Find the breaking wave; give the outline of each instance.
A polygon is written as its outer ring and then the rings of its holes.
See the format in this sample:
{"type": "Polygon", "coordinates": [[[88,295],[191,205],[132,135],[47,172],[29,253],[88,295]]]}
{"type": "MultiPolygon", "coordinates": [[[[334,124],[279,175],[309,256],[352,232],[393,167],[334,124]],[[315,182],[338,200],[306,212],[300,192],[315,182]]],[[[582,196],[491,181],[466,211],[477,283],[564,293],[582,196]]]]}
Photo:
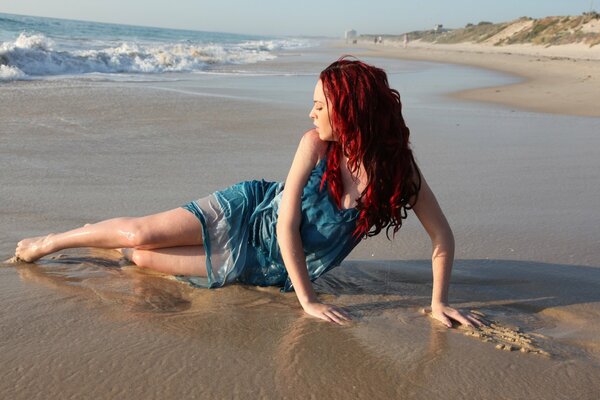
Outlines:
{"type": "Polygon", "coordinates": [[[21,33],[15,41],[0,42],[0,80],[28,79],[56,75],[77,75],[91,73],[151,73],[203,71],[219,65],[232,64],[249,64],[276,58],[275,51],[308,46],[307,42],[300,39],[250,40],[237,43],[192,43],[187,41],[178,43],[140,43],[133,41],[107,42],[102,45],[88,43],[88,48],[61,50],[54,41],[42,34],[21,33]]]}

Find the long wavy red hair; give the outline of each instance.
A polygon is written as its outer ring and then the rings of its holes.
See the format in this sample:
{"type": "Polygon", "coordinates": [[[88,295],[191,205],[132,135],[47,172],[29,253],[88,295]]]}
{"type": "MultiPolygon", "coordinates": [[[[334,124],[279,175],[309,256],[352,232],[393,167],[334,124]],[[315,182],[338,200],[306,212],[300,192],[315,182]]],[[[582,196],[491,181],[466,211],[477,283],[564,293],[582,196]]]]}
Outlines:
{"type": "Polygon", "coordinates": [[[409,143],[409,130],[402,115],[402,106],[399,92],[389,87],[387,76],[384,70],[345,56],[328,66],[320,75],[330,112],[331,125],[337,141],[331,143],[328,150],[327,165],[322,184],[327,182],[331,194],[340,208],[343,189],[340,166],[343,155],[347,156],[349,169],[354,175],[363,165],[367,176],[367,184],[357,201],[357,209],[359,213],[355,235],[359,237],[375,236],[385,227],[388,238],[390,228],[395,236],[408,212],[416,203],[421,184],[421,177],[409,143]]]}

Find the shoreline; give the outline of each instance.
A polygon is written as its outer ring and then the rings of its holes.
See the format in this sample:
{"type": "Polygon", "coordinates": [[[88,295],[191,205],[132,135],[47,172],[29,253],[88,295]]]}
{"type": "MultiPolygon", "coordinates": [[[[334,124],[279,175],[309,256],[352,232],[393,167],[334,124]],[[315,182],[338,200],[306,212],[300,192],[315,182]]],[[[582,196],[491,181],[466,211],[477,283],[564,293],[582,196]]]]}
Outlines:
{"type": "Polygon", "coordinates": [[[494,103],[536,112],[589,117],[600,117],[600,108],[597,104],[600,87],[600,48],[587,51],[575,46],[563,46],[562,56],[558,56],[560,50],[549,48],[540,48],[532,46],[505,46],[501,48],[474,44],[440,45],[416,41],[409,44],[408,49],[394,42],[376,45],[360,41],[355,45],[350,45],[340,42],[332,42],[329,46],[336,49],[347,48],[356,48],[367,51],[353,52],[358,56],[369,56],[398,59],[435,62],[464,65],[507,73],[522,78],[521,82],[507,85],[472,89],[452,93],[450,97],[463,100],[494,103]]]}

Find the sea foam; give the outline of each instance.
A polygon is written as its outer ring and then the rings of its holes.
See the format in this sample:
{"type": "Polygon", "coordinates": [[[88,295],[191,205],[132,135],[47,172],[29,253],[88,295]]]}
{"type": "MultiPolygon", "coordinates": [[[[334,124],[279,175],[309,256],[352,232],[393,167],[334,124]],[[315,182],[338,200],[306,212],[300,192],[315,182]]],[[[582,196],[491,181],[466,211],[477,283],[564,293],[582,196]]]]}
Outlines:
{"type": "Polygon", "coordinates": [[[0,43],[0,80],[28,79],[53,75],[77,75],[89,73],[151,73],[203,71],[223,64],[249,64],[276,58],[274,52],[278,50],[306,46],[302,41],[288,40],[267,40],[245,41],[238,43],[195,43],[187,41],[179,43],[173,43],[122,41],[115,41],[100,48],[93,46],[86,48],[63,50],[52,40],[41,34],[33,34],[21,33],[16,40],[0,43]]]}

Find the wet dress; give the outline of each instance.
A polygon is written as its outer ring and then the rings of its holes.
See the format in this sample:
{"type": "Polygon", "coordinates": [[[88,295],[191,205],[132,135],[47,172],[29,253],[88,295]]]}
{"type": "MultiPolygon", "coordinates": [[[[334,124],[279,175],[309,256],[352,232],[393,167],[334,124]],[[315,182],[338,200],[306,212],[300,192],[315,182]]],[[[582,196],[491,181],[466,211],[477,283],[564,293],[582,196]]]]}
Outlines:
{"type": "MultiPolygon", "coordinates": [[[[212,288],[235,282],[261,286],[282,286],[284,291],[292,290],[292,285],[284,265],[277,239],[276,228],[278,213],[284,186],[283,182],[269,182],[263,180],[242,182],[198,200],[191,202],[183,206],[201,221],[206,260],[207,278],[201,277],[179,276],[178,278],[195,286],[212,288]]],[[[312,170],[301,197],[301,213],[300,234],[305,254],[309,277],[312,281],[340,263],[361,240],[353,236],[358,214],[356,209],[340,209],[330,196],[326,183],[321,187],[322,177],[326,167],[326,160],[322,159],[312,170]]]]}

